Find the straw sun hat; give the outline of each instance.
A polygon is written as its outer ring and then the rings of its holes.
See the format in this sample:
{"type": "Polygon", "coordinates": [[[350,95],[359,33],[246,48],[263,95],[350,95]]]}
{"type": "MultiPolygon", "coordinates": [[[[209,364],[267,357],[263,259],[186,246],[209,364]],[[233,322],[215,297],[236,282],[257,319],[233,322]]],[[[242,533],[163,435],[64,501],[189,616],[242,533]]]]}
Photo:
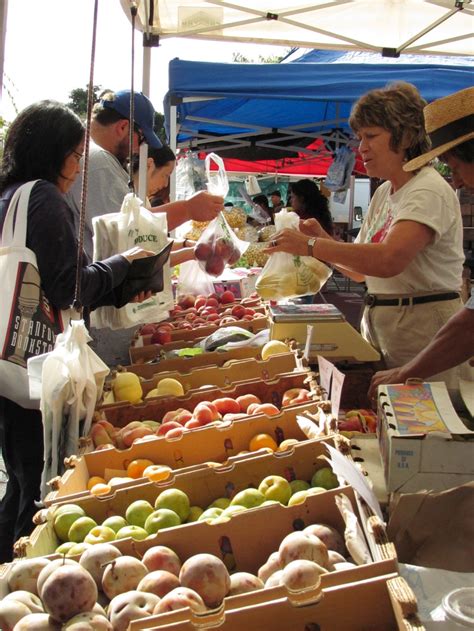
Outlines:
{"type": "Polygon", "coordinates": [[[425,127],[431,141],[432,149],[425,153],[415,158],[403,165],[404,171],[412,171],[418,169],[436,157],[441,155],[450,149],[464,142],[474,138],[474,87],[470,87],[443,98],[433,101],[424,108],[425,127]]]}

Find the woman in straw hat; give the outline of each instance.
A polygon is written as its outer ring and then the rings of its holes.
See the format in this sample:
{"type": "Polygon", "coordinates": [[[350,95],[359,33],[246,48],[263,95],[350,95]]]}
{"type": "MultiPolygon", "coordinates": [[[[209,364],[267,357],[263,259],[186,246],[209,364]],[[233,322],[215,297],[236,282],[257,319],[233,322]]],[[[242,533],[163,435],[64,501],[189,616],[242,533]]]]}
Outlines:
{"type": "MultiPolygon", "coordinates": [[[[403,169],[410,171],[419,168],[437,156],[451,168],[453,182],[457,188],[464,187],[474,192],[474,86],[433,102],[424,108],[425,126],[431,140],[431,150],[406,164],[403,169]]],[[[445,326],[441,328],[428,346],[409,362],[400,367],[376,373],[372,380],[369,392],[370,397],[375,397],[379,384],[404,383],[408,378],[416,377],[426,379],[437,373],[450,369],[474,356],[474,288],[470,298],[463,308],[451,318],[445,326]]]]}
{"type": "MultiPolygon", "coordinates": [[[[368,176],[386,180],[374,194],[365,220],[355,243],[343,243],[333,240],[314,219],[302,223],[299,231],[283,231],[275,236],[268,253],[283,251],[301,255],[310,255],[334,265],[353,280],[366,283],[368,292],[361,327],[364,338],[380,351],[388,368],[400,366],[410,360],[427,345],[436,333],[462,305],[460,294],[464,256],[462,246],[462,226],[459,203],[454,191],[434,168],[426,166],[417,171],[406,171],[403,166],[429,151],[429,140],[424,129],[423,108],[426,104],[414,86],[402,82],[369,92],[354,105],[349,122],[359,139],[359,148],[368,176]]],[[[435,377],[447,381],[448,387],[457,388],[459,377],[455,370],[435,377]]]]}

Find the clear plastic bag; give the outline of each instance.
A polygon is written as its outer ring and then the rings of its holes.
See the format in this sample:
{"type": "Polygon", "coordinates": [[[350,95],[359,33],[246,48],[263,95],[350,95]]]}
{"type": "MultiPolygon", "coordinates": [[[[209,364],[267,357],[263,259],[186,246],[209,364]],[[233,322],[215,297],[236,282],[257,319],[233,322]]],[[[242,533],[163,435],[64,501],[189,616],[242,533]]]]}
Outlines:
{"type": "MultiPolygon", "coordinates": [[[[314,294],[318,292],[331,275],[332,270],[323,263],[312,257],[298,256],[283,252],[276,252],[270,256],[257,280],[255,288],[257,292],[264,300],[276,300],[314,294]]],[[[294,212],[284,209],[275,215],[275,224],[277,231],[287,228],[297,230],[299,226],[299,216],[294,212]]]]}
{"type": "Polygon", "coordinates": [[[336,151],[334,160],[328,169],[326,178],[324,183],[326,187],[332,191],[343,191],[350,187],[350,178],[355,162],[355,154],[348,146],[344,145],[336,151]]]}
{"type": "Polygon", "coordinates": [[[188,152],[185,156],[178,159],[176,169],[176,200],[188,199],[197,192],[206,189],[206,174],[204,161],[198,158],[196,154],[192,152],[188,152]]]}
{"type": "Polygon", "coordinates": [[[192,260],[180,264],[179,269],[179,273],[177,289],[177,297],[188,295],[204,295],[208,296],[214,293],[214,285],[209,275],[204,271],[196,260],[192,260]]]}

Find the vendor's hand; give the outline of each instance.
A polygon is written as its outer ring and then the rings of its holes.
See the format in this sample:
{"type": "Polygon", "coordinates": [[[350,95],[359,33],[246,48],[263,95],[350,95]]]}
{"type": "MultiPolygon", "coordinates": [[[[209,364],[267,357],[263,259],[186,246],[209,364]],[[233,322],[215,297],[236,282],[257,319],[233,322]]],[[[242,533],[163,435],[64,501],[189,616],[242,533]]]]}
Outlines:
{"type": "Polygon", "coordinates": [[[404,383],[407,377],[404,375],[402,375],[402,368],[394,368],[388,370],[380,371],[374,374],[371,380],[370,387],[369,386],[368,396],[371,401],[376,399],[377,391],[378,386],[385,384],[393,384],[404,383]]]}
{"type": "Polygon", "coordinates": [[[273,238],[268,242],[268,246],[262,251],[267,254],[273,254],[277,252],[286,252],[294,255],[307,256],[308,254],[308,236],[298,230],[285,229],[271,236],[273,238]]]}
{"type": "Polygon", "coordinates": [[[210,221],[217,217],[217,215],[224,209],[224,198],[220,196],[211,194],[201,190],[186,201],[189,218],[196,221],[210,221]]]}
{"type": "Polygon", "coordinates": [[[149,298],[153,295],[153,292],[150,290],[146,291],[143,291],[138,293],[134,298],[129,301],[132,303],[139,303],[143,302],[149,298]]]}
{"type": "Polygon", "coordinates": [[[130,264],[133,260],[140,259],[149,257],[154,255],[157,253],[150,251],[137,247],[134,247],[121,254],[127,259],[130,264]]]}
{"type": "Polygon", "coordinates": [[[316,219],[312,218],[307,220],[301,220],[299,226],[300,231],[307,235],[311,237],[327,238],[331,238],[329,234],[323,229],[321,225],[316,219]]]}

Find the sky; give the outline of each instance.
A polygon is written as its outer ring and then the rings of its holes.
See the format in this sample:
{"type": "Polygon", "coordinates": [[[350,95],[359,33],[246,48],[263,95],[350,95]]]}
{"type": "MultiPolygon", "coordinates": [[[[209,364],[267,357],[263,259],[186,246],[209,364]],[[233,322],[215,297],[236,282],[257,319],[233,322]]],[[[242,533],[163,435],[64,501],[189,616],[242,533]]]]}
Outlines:
{"type": "MultiPolygon", "coordinates": [[[[48,98],[66,102],[71,91],[79,87],[85,88],[89,81],[94,0],[8,0],[8,9],[5,44],[4,83],[0,115],[10,122],[15,116],[15,109],[20,110],[35,101],[48,98]]],[[[94,84],[115,90],[130,88],[131,79],[131,24],[124,11],[119,0],[99,0],[94,79],[94,84]]],[[[150,97],[157,111],[163,112],[162,102],[168,86],[168,64],[171,59],[178,57],[186,60],[231,62],[233,53],[238,52],[257,62],[260,55],[284,54],[286,48],[251,44],[202,42],[188,39],[171,38],[164,40],[161,46],[152,50],[150,97]]],[[[135,32],[135,89],[142,89],[142,33],[135,32]]]]}

